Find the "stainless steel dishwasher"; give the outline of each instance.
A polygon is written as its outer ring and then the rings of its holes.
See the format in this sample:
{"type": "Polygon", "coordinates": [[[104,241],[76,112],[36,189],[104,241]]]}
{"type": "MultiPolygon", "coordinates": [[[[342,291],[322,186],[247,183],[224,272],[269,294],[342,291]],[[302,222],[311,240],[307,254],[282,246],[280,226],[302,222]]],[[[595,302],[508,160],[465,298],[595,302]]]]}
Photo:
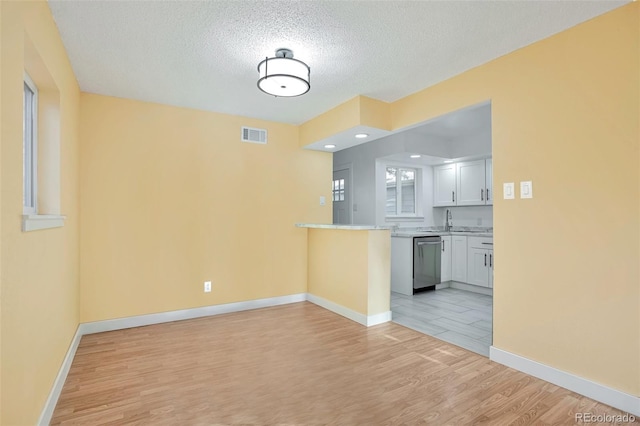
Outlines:
{"type": "Polygon", "coordinates": [[[441,282],[441,236],[431,236],[429,237],[415,237],[413,248],[413,292],[421,290],[435,289],[435,286],[441,282]]]}

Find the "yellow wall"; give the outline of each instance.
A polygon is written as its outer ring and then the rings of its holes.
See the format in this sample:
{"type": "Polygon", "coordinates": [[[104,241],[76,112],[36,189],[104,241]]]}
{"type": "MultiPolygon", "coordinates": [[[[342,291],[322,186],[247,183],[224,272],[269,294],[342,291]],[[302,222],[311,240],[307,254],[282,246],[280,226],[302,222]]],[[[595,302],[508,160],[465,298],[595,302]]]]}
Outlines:
{"type": "Polygon", "coordinates": [[[330,223],[332,214],[331,205],[319,206],[319,196],[330,198],[331,154],[299,149],[297,127],[232,116],[82,93],[81,132],[82,214],[81,321],[85,322],[306,292],[306,230],[294,227],[297,222],[330,223]],[[268,129],[268,145],[240,143],[240,129],[243,125],[268,129]],[[213,291],[205,295],[202,284],[206,280],[213,281],[213,291]]]}
{"type": "Polygon", "coordinates": [[[0,370],[0,425],[35,424],[37,420],[78,324],[79,263],[78,154],[78,118],[79,89],[46,2],[4,2],[0,3],[1,18],[0,81],[0,169],[1,201],[0,220],[1,236],[0,327],[1,347],[0,370]],[[60,171],[47,175],[60,181],[52,190],[45,181],[40,191],[59,191],[57,198],[49,203],[49,208],[57,208],[68,217],[63,228],[21,233],[22,195],[22,116],[23,74],[26,67],[37,84],[43,87],[43,108],[58,108],[60,121],[57,129],[51,114],[42,114],[43,131],[41,144],[46,152],[48,142],[59,143],[60,171]]]}
{"type": "Polygon", "coordinates": [[[392,130],[390,108],[390,104],[385,102],[363,96],[358,97],[360,104],[360,124],[371,127],[387,130],[392,130]]]}
{"type": "Polygon", "coordinates": [[[319,229],[309,228],[308,233],[308,293],[315,295],[364,315],[373,315],[390,311],[390,233],[386,230],[361,230],[319,229]]]}
{"type": "Polygon", "coordinates": [[[390,104],[385,102],[363,96],[356,96],[350,100],[306,122],[299,126],[300,146],[305,146],[312,143],[360,126],[364,126],[376,128],[388,131],[391,130],[391,125],[390,104]]]}
{"type": "Polygon", "coordinates": [[[308,229],[308,292],[367,316],[368,306],[368,242],[369,232],[365,230],[356,231],[328,229],[308,229]]]}
{"type": "Polygon", "coordinates": [[[368,306],[367,311],[368,315],[373,315],[390,311],[390,283],[391,279],[390,274],[390,256],[391,248],[390,231],[370,231],[368,241],[368,292],[367,296],[368,300],[368,306]]]}
{"type": "Polygon", "coordinates": [[[360,124],[360,104],[359,97],[355,97],[340,105],[306,122],[299,127],[299,142],[300,146],[305,146],[316,141],[357,126],[360,124]]]}
{"type": "MultiPolygon", "coordinates": [[[[392,129],[398,129],[422,122],[452,111],[490,99],[492,104],[493,163],[495,192],[500,195],[503,182],[533,181],[533,200],[506,200],[496,197],[494,207],[494,238],[496,259],[494,297],[494,346],[634,395],[640,395],[640,153],[639,106],[640,4],[632,3],[600,17],[507,55],[391,104],[392,129]]],[[[327,136],[320,134],[306,136],[310,142],[327,136]]]]}

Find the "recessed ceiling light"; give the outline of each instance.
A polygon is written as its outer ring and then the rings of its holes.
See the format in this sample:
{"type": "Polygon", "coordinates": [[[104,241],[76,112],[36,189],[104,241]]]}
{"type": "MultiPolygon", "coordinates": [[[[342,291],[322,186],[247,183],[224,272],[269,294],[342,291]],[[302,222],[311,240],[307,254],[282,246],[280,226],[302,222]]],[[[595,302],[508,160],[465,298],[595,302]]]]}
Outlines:
{"type": "Polygon", "coordinates": [[[409,158],[419,158],[422,156],[418,154],[414,154],[409,156],[411,157],[409,158]]]}
{"type": "Polygon", "coordinates": [[[354,136],[359,139],[367,138],[369,135],[370,134],[363,133],[359,133],[354,136]]]}
{"type": "Polygon", "coordinates": [[[452,160],[444,160],[444,163],[451,163],[454,161],[452,160]]]}
{"type": "Polygon", "coordinates": [[[332,144],[328,144],[323,146],[325,147],[323,148],[330,149],[336,148],[336,145],[332,144]]]}

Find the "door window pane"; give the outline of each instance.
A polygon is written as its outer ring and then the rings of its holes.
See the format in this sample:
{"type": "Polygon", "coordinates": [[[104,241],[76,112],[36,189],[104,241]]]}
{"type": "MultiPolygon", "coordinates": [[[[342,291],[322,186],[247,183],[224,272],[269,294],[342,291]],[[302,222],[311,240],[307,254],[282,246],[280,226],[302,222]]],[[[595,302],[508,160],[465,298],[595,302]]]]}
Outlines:
{"type": "Polygon", "coordinates": [[[338,179],[333,181],[332,190],[332,200],[335,202],[345,201],[345,179],[338,179]]]}

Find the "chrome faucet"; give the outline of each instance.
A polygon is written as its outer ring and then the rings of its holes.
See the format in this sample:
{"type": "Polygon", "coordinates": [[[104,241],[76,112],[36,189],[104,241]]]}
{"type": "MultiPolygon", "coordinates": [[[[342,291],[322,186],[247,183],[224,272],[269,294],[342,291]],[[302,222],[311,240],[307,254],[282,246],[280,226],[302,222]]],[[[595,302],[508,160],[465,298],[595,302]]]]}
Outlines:
{"type": "Polygon", "coordinates": [[[451,212],[448,208],[446,211],[445,226],[445,232],[449,232],[451,230],[452,226],[452,217],[451,212]]]}

